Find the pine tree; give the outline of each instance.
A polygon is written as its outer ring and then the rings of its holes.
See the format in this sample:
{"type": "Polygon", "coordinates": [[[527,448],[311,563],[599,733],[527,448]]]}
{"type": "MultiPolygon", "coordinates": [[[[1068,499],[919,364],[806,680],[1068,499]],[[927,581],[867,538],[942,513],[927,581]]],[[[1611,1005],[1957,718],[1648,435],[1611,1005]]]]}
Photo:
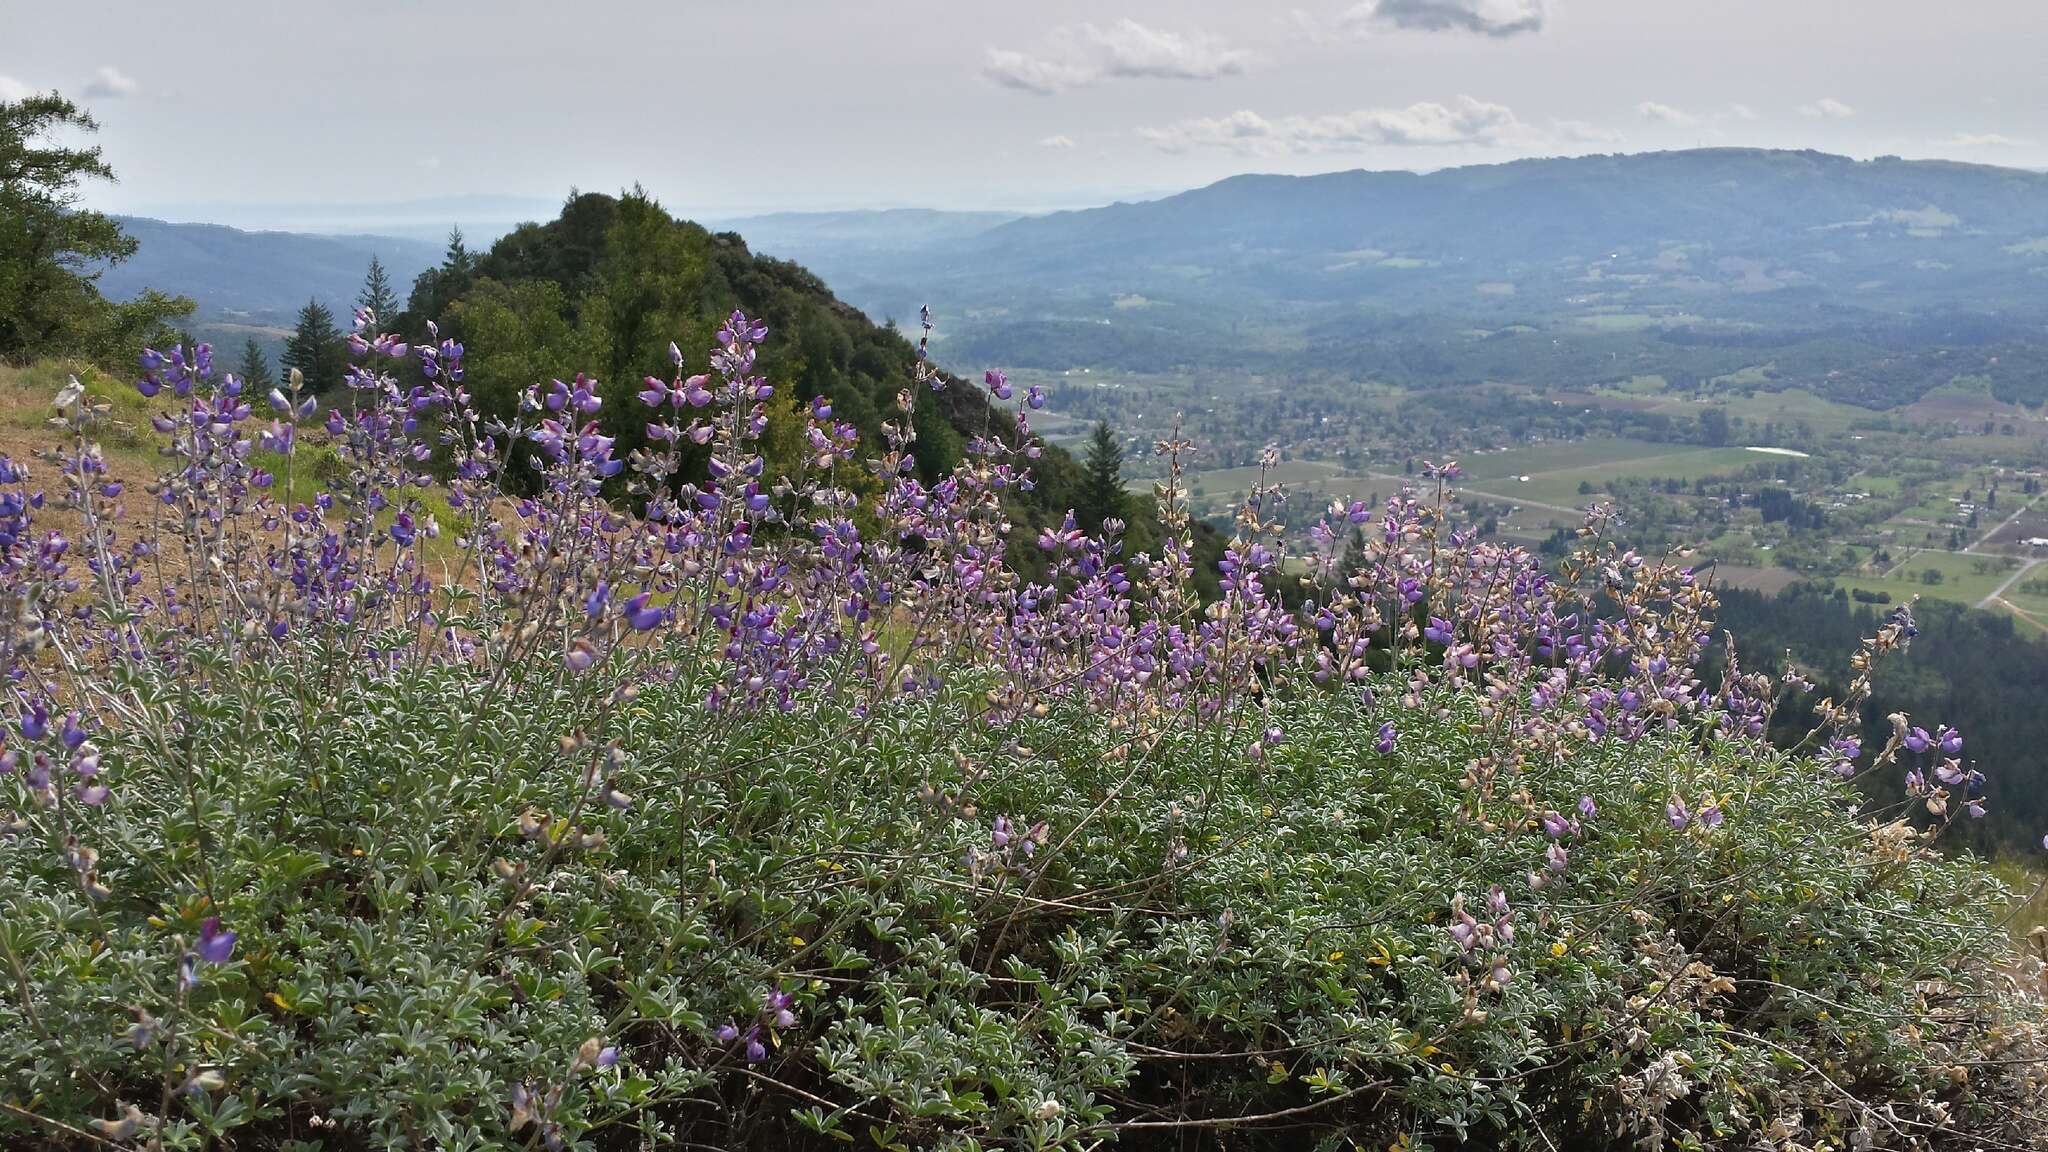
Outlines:
{"type": "Polygon", "coordinates": [[[103,298],[96,284],[101,270],[134,255],[138,244],[112,217],[80,207],[81,183],[114,179],[98,147],[71,147],[70,143],[98,129],[92,116],[52,91],[15,100],[0,94],[0,357],[24,360],[48,354],[85,354],[131,364],[134,348],[129,340],[161,341],[165,324],[191,313],[191,301],[152,292],[120,305],[103,298]]]}
{"type": "Polygon", "coordinates": [[[379,258],[373,254],[370,261],[364,284],[357,299],[358,307],[370,311],[378,324],[387,327],[395,321],[399,312],[399,304],[379,258]]]}
{"type": "Polygon", "coordinates": [[[406,326],[398,330],[410,331],[428,321],[440,321],[450,304],[468,290],[475,277],[476,257],[468,251],[460,226],[451,229],[442,265],[425,270],[416,278],[407,302],[406,326]]]}
{"type": "Polygon", "coordinates": [[[276,382],[269,358],[258,343],[252,338],[247,340],[235,373],[244,385],[244,395],[261,396],[274,386],[276,382]]]}
{"type": "Polygon", "coordinates": [[[1336,577],[1340,585],[1349,580],[1353,574],[1367,567],[1370,555],[1363,527],[1354,527],[1346,543],[1345,549],[1339,562],[1336,577]]]}
{"type": "Polygon", "coordinates": [[[467,250],[463,234],[459,225],[451,228],[444,257],[443,268],[449,271],[465,277],[474,271],[474,258],[467,250]]]}
{"type": "Polygon", "coordinates": [[[1083,528],[1092,533],[1100,531],[1104,520],[1112,517],[1126,519],[1127,497],[1121,474],[1123,455],[1121,442],[1107,421],[1096,424],[1089,443],[1083,467],[1084,475],[1078,513],[1083,528]]]}
{"type": "Polygon", "coordinates": [[[282,359],[283,367],[301,370],[308,391],[323,391],[340,383],[346,367],[346,344],[342,333],[336,328],[331,311],[317,300],[312,300],[300,311],[295,332],[287,342],[282,359]]]}

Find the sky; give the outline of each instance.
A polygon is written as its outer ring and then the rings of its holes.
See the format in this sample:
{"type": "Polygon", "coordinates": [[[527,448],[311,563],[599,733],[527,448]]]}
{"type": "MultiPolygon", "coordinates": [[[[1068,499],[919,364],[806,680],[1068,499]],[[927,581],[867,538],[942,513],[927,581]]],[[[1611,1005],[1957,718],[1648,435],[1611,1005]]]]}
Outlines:
{"type": "Polygon", "coordinates": [[[1719,146],[1808,147],[1862,157],[1889,154],[2048,168],[2048,5],[2039,0],[1150,0],[588,0],[581,3],[461,0],[207,0],[191,5],[103,0],[0,0],[0,100],[55,87],[91,109],[120,185],[91,191],[93,207],[237,223],[262,216],[261,206],[339,206],[487,195],[512,204],[557,202],[571,187],[611,191],[638,182],[681,213],[722,218],[768,211],[915,206],[1037,211],[1159,196],[1246,171],[1304,173],[1359,168],[1430,169],[1532,156],[1719,146]]]}

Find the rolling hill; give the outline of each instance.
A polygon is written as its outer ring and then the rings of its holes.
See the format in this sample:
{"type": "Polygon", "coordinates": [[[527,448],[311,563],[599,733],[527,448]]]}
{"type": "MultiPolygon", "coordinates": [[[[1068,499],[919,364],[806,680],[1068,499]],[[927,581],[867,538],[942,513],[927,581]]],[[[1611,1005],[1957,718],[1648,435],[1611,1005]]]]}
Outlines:
{"type": "MultiPolygon", "coordinates": [[[[939,307],[956,358],[1027,366],[1236,367],[1357,371],[1418,383],[1499,378],[1541,349],[1576,346],[1606,360],[1652,343],[1675,373],[1726,371],[1723,361],[1825,359],[1828,371],[1856,376],[1887,358],[1932,347],[1987,349],[2040,336],[2048,302],[2048,174],[1892,157],[1861,161],[1814,152],[1713,149],[1516,162],[1426,173],[1351,171],[1312,176],[1245,175],[1160,200],[1018,219],[898,245],[895,223],[874,219],[865,245],[850,235],[858,221],[840,221],[827,239],[792,230],[778,238],[782,253],[817,270],[840,295],[874,314],[906,315],[927,298],[939,307]],[[1462,343],[1492,336],[1491,348],[1462,343]]],[[[1857,402],[1898,399],[1896,384],[1830,388],[1857,402]]]]}
{"type": "Polygon", "coordinates": [[[214,224],[173,223],[140,217],[117,217],[122,228],[140,243],[135,256],[103,272],[99,286],[110,298],[130,299],[149,286],[192,297],[198,307],[197,318],[259,324],[285,322],[310,298],[318,298],[342,314],[352,305],[372,255],[382,260],[394,284],[404,288],[422,271],[440,261],[442,245],[419,240],[367,235],[326,236],[264,231],[251,232],[214,224]]]}

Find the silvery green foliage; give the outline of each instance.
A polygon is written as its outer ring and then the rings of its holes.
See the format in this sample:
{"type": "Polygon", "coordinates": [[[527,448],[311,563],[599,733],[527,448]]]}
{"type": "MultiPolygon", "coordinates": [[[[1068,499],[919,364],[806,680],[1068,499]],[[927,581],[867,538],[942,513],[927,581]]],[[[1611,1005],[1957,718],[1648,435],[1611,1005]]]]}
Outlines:
{"type": "MultiPolygon", "coordinates": [[[[1336,507],[1319,543],[1368,529],[1343,572],[1327,548],[1289,567],[1262,487],[1240,514],[1215,603],[1198,603],[1177,480],[1164,486],[1162,555],[1133,555],[1066,522],[1036,536],[1048,572],[1030,580],[1005,563],[1010,496],[1030,484],[1029,397],[946,479],[924,484],[909,466],[915,388],[946,383],[924,363],[872,455],[816,397],[800,408],[791,459],[764,454],[774,384],[753,374],[761,323],[733,315],[705,372],[647,381],[639,397],[659,451],[614,458],[595,380],[532,388],[507,424],[480,418],[462,388],[458,342],[406,343],[359,317],[353,397],[323,409],[296,385],[248,398],[197,349],[144,358],[170,469],[142,493],[111,479],[94,443],[106,412],[82,386],[58,397],[55,496],[10,462],[0,476],[0,588],[12,706],[0,790],[0,1131],[15,1143],[180,1148],[441,1147],[1178,1147],[1223,1133],[1245,1146],[1549,1147],[2023,1144],[2041,1133],[2042,1018],[1995,922],[2004,894],[1978,867],[1931,851],[1938,830],[1982,801],[1958,734],[1899,717],[1885,749],[1854,744],[1858,696],[1827,708],[1809,749],[1781,755],[1763,741],[1781,686],[1734,667],[1715,685],[1694,676],[1713,596],[1685,571],[1602,545],[1597,522],[1562,572],[1456,530],[1448,464],[1383,509],[1336,507]],[[1906,772],[1911,811],[1855,812],[1855,775],[1906,772]],[[316,437],[344,466],[308,476],[300,455],[316,437]],[[81,520],[76,540],[36,524],[57,503],[81,520]]],[[[1903,612],[1859,655],[1858,682],[1914,628],[1903,612]]]]}

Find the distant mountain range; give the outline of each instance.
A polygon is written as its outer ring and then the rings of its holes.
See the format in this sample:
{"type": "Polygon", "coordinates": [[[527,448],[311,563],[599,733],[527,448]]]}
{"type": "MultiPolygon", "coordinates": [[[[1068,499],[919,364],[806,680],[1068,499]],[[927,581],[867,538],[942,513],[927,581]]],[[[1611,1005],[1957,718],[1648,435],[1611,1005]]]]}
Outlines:
{"type": "Polygon", "coordinates": [[[442,243],[385,236],[356,235],[322,236],[283,232],[250,232],[213,224],[181,224],[136,217],[117,217],[124,231],[139,242],[134,256],[102,273],[101,290],[113,298],[130,298],[147,287],[193,297],[201,320],[228,320],[256,324],[285,322],[310,299],[318,298],[342,317],[352,308],[372,255],[380,259],[401,299],[419,273],[442,259],[442,243]]]}
{"type": "MultiPolygon", "coordinates": [[[[1892,351],[2041,341],[2048,323],[2048,173],[1942,162],[1852,159],[1809,151],[1705,150],[1522,161],[1425,173],[1353,171],[1312,176],[1245,175],[1163,199],[1036,216],[915,210],[784,214],[709,221],[714,230],[738,232],[754,250],[803,264],[871,318],[907,321],[927,301],[940,317],[940,355],[966,371],[984,366],[1329,371],[1418,381],[1494,379],[1527,361],[1529,348],[1579,350],[1573,373],[1598,360],[1715,373],[1728,362],[1801,361],[1818,373],[1885,363],[1892,351]]],[[[194,295],[205,317],[277,319],[315,295],[340,308],[351,301],[372,251],[384,261],[401,292],[441,255],[441,242],[379,235],[304,236],[127,218],[142,251],[103,282],[118,297],[147,285],[194,295]]],[[[1849,398],[1901,392],[1892,382],[1835,389],[1849,398]]]]}
{"type": "Polygon", "coordinates": [[[348,203],[174,202],[136,204],[127,215],[176,222],[194,221],[224,224],[250,231],[278,231],[325,235],[365,235],[392,236],[442,243],[452,226],[462,228],[471,246],[480,249],[520,223],[549,219],[560,209],[560,200],[483,194],[378,202],[348,203]]]}
{"type": "Polygon", "coordinates": [[[2033,330],[2048,313],[2048,173],[1941,162],[1849,159],[1810,151],[1706,150],[1523,161],[1426,173],[1355,171],[1305,177],[1245,175],[1165,199],[1014,219],[834,215],[808,230],[786,217],[769,220],[780,254],[810,265],[839,295],[874,314],[907,316],[926,300],[936,307],[955,353],[1012,364],[1207,364],[1234,353],[1247,363],[1292,350],[1320,359],[1350,339],[1380,339],[1389,323],[1424,317],[1462,327],[1636,325],[1798,333],[1908,326],[1930,316],[1965,317],[1978,328],[2033,330]]]}

